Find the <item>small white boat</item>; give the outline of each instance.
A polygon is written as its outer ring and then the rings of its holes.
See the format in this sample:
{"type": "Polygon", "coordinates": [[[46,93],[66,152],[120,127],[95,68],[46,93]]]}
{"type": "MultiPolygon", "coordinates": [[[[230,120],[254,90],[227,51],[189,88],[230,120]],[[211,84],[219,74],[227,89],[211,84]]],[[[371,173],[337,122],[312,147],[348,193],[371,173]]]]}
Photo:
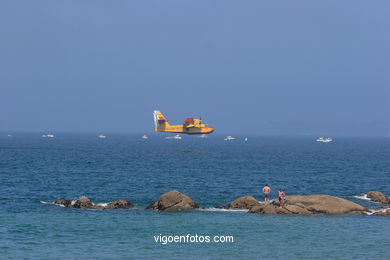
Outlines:
{"type": "Polygon", "coordinates": [[[143,139],[148,139],[148,136],[147,135],[143,135],[142,138],[143,139]]]}
{"type": "Polygon", "coordinates": [[[235,138],[231,136],[228,136],[223,140],[228,141],[235,140],[235,138]]]}
{"type": "Polygon", "coordinates": [[[178,139],[178,140],[183,138],[178,134],[177,135],[168,137],[164,137],[167,139],[178,139]]]}
{"type": "Polygon", "coordinates": [[[326,138],[320,137],[321,138],[317,138],[316,141],[319,142],[323,142],[326,143],[331,142],[334,140],[330,137],[326,138]]]}
{"type": "Polygon", "coordinates": [[[103,139],[107,137],[108,136],[106,136],[102,134],[101,133],[98,137],[103,139]]]}
{"type": "Polygon", "coordinates": [[[244,140],[245,140],[246,143],[248,140],[247,136],[244,140]]]}
{"type": "Polygon", "coordinates": [[[201,138],[207,138],[209,137],[205,134],[203,134],[197,137],[201,138]]]}
{"type": "Polygon", "coordinates": [[[7,134],[7,137],[13,137],[13,135],[11,134],[7,134]]]}
{"type": "Polygon", "coordinates": [[[55,137],[54,134],[43,134],[42,137],[45,138],[54,138],[55,137]]]}

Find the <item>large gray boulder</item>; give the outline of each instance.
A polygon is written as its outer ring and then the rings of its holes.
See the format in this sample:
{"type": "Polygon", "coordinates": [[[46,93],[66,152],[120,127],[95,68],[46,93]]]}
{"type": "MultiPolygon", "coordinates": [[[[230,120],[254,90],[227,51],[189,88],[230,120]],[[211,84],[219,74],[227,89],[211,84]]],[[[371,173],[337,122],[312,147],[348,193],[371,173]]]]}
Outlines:
{"type": "Polygon", "coordinates": [[[305,209],[315,214],[321,213],[326,214],[361,214],[367,210],[363,207],[353,202],[339,197],[327,195],[307,195],[305,196],[287,196],[286,199],[285,205],[299,205],[299,206],[303,205],[305,209]]]}
{"type": "Polygon", "coordinates": [[[355,203],[342,198],[337,197],[328,195],[310,195],[302,196],[295,195],[297,196],[286,196],[285,202],[281,208],[276,201],[275,204],[258,205],[253,207],[249,210],[250,213],[269,214],[304,214],[308,215],[313,214],[363,214],[366,210],[365,208],[355,203]]]}
{"type": "Polygon", "coordinates": [[[367,193],[367,198],[371,199],[372,201],[379,202],[384,204],[388,204],[390,203],[390,199],[383,193],[378,191],[371,191],[367,193]]]}
{"type": "Polygon", "coordinates": [[[200,206],[194,201],[189,197],[175,190],[167,192],[160,196],[159,200],[149,205],[147,208],[148,209],[163,211],[175,211],[190,210],[200,208],[200,206]]]}
{"type": "Polygon", "coordinates": [[[261,205],[256,198],[255,198],[251,196],[243,196],[236,199],[230,203],[224,206],[219,206],[216,208],[231,209],[249,209],[255,206],[261,205]]]}

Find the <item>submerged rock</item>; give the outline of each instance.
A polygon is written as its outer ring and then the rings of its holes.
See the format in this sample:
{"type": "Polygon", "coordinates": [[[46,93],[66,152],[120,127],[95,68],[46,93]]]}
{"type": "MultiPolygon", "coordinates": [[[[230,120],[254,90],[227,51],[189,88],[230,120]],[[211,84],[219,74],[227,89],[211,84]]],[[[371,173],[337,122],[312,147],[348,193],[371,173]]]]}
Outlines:
{"type": "Polygon", "coordinates": [[[167,192],[160,196],[159,200],[149,205],[147,208],[148,209],[163,211],[173,211],[190,210],[200,208],[200,207],[197,203],[187,196],[175,190],[167,192]]]}
{"type": "Polygon", "coordinates": [[[383,193],[378,191],[371,191],[366,194],[368,196],[366,197],[372,200],[372,201],[379,202],[384,204],[388,204],[390,203],[390,199],[383,193]]]}
{"type": "Polygon", "coordinates": [[[215,208],[232,209],[249,209],[255,206],[261,205],[258,201],[258,200],[251,196],[243,196],[236,199],[230,203],[224,206],[219,206],[215,208]]]}
{"type": "Polygon", "coordinates": [[[365,208],[355,203],[342,198],[337,197],[328,195],[309,195],[303,196],[287,196],[285,202],[281,208],[276,201],[275,204],[258,205],[253,207],[249,210],[250,213],[269,214],[304,214],[308,215],[313,214],[363,214],[366,210],[365,208]]]}

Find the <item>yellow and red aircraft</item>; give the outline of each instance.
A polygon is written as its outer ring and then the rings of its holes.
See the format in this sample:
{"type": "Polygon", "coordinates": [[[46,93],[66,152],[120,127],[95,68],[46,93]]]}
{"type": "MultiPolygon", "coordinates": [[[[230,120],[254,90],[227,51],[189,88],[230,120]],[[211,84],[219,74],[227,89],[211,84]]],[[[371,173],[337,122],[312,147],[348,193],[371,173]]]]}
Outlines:
{"type": "Polygon", "coordinates": [[[157,110],[153,112],[154,116],[155,130],[157,132],[182,133],[183,134],[209,134],[213,132],[214,128],[211,127],[206,124],[202,124],[202,123],[201,119],[189,118],[186,119],[182,125],[170,125],[168,121],[162,114],[160,111],[157,110]]]}

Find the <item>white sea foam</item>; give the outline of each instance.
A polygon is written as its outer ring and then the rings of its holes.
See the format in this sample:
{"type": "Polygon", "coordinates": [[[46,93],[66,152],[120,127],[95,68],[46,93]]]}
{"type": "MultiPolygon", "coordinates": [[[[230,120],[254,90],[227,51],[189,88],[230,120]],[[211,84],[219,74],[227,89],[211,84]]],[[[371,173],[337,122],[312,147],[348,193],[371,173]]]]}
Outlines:
{"type": "Polygon", "coordinates": [[[371,199],[367,197],[367,194],[362,194],[364,195],[357,195],[352,197],[363,200],[372,201],[371,199]]]}
{"type": "Polygon", "coordinates": [[[205,211],[220,212],[248,212],[248,209],[223,209],[217,208],[211,207],[213,208],[198,209],[201,211],[205,211]]]}
{"type": "Polygon", "coordinates": [[[368,215],[371,215],[378,212],[387,212],[385,211],[390,210],[390,208],[379,208],[377,209],[367,209],[369,210],[365,213],[368,215]]]}
{"type": "Polygon", "coordinates": [[[109,204],[107,203],[99,203],[97,204],[96,205],[96,206],[100,206],[105,207],[109,204]]]}
{"type": "Polygon", "coordinates": [[[71,203],[71,205],[74,205],[75,204],[77,200],[72,200],[71,203]]]}
{"type": "Polygon", "coordinates": [[[53,202],[40,201],[40,203],[45,204],[56,205],[61,207],[65,207],[65,205],[61,204],[56,204],[53,202]]]}
{"type": "Polygon", "coordinates": [[[45,204],[55,204],[52,202],[40,201],[40,203],[45,204]]]}

